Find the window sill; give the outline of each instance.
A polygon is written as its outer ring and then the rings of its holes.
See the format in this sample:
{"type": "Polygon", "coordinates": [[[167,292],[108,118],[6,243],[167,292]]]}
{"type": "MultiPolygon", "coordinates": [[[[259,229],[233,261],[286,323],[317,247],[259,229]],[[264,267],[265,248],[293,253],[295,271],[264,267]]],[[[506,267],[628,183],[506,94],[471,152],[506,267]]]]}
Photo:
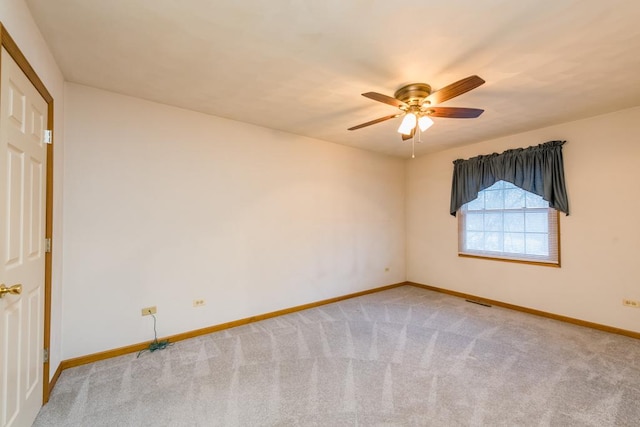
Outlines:
{"type": "Polygon", "coordinates": [[[561,268],[560,261],[556,262],[546,262],[527,260],[523,260],[507,258],[495,257],[476,255],[467,254],[459,253],[458,255],[459,257],[468,258],[483,259],[496,261],[500,261],[514,263],[533,265],[543,266],[548,267],[561,268]]]}

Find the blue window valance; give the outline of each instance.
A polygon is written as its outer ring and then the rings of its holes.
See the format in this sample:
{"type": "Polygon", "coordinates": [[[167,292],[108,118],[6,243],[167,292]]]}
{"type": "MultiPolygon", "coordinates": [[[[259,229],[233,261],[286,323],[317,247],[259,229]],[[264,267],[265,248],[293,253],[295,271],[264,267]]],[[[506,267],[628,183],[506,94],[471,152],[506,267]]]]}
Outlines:
{"type": "Polygon", "coordinates": [[[562,151],[562,147],[566,141],[551,141],[539,145],[526,148],[511,149],[499,154],[482,155],[466,160],[459,159],[454,161],[454,167],[451,196],[450,214],[455,216],[457,211],[465,204],[477,198],[479,192],[502,180],[509,182],[525,190],[540,196],[549,203],[551,207],[568,215],[569,208],[564,176],[564,169],[562,151]]]}

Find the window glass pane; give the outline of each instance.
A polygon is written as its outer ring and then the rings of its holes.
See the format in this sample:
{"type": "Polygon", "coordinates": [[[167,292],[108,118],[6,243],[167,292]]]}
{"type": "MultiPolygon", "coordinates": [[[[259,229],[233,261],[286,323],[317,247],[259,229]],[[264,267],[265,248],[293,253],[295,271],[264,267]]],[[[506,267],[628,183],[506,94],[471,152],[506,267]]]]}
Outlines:
{"type": "Polygon", "coordinates": [[[526,207],[529,208],[545,208],[549,207],[549,203],[542,198],[542,197],[532,193],[528,192],[525,191],[526,197],[526,207]]]}
{"type": "Polygon", "coordinates": [[[521,189],[510,183],[500,181],[480,192],[477,199],[468,203],[461,208],[459,219],[459,250],[461,255],[475,255],[483,257],[510,259],[558,264],[557,251],[557,234],[549,234],[549,230],[556,230],[555,226],[557,218],[556,214],[541,197],[521,189]]]}
{"type": "Polygon", "coordinates": [[[526,228],[526,232],[537,232],[548,233],[548,212],[526,212],[525,216],[526,228]]]}
{"type": "Polygon", "coordinates": [[[503,234],[498,232],[486,232],[485,235],[485,250],[490,251],[502,252],[503,248],[503,240],[502,238],[503,234]]]}
{"type": "Polygon", "coordinates": [[[524,232],[525,230],[524,212],[508,212],[504,214],[504,232],[524,232]]]}
{"type": "Polygon", "coordinates": [[[548,245],[548,235],[544,234],[537,234],[526,234],[526,253],[532,255],[549,256],[548,245]]]}
{"type": "Polygon", "coordinates": [[[504,206],[503,201],[503,192],[498,190],[485,190],[485,209],[503,209],[504,206]]]}
{"type": "Polygon", "coordinates": [[[484,231],[484,213],[473,213],[467,213],[465,220],[465,227],[467,231],[484,231]]]}
{"type": "Polygon", "coordinates": [[[487,212],[484,216],[484,231],[503,231],[503,214],[500,212],[487,212]]]}
{"type": "Polygon", "coordinates": [[[484,232],[468,232],[466,235],[466,250],[484,250],[484,232]]]}
{"type": "Polygon", "coordinates": [[[525,233],[505,233],[504,242],[504,252],[510,253],[521,254],[525,253],[525,233]]]}
{"type": "Polygon", "coordinates": [[[523,208],[525,202],[524,195],[524,191],[519,189],[505,189],[504,192],[504,209],[516,209],[523,208]]]}
{"type": "Polygon", "coordinates": [[[469,202],[465,205],[467,210],[483,210],[484,208],[484,193],[480,192],[477,198],[470,202],[469,202]]]}

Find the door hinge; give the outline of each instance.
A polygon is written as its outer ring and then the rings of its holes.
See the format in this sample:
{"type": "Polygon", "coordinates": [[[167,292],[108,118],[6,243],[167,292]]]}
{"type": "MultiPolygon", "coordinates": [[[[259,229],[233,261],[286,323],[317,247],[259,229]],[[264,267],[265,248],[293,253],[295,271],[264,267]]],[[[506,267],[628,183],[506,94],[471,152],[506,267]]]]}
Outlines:
{"type": "Polygon", "coordinates": [[[49,349],[45,348],[44,350],[43,348],[43,363],[48,363],[49,361],[49,349]]]}
{"type": "Polygon", "coordinates": [[[45,253],[51,253],[51,244],[52,246],[51,238],[45,238],[45,253]]]}
{"type": "Polygon", "coordinates": [[[52,130],[44,130],[44,143],[51,144],[52,144],[52,130]]]}

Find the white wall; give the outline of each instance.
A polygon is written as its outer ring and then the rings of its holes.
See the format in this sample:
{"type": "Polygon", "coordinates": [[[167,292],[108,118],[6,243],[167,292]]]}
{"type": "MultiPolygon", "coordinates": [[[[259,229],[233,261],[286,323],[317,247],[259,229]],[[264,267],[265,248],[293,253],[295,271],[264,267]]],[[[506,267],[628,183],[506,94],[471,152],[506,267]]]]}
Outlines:
{"type": "Polygon", "coordinates": [[[27,7],[24,0],[1,0],[0,5],[0,21],[7,30],[47,88],[54,99],[54,180],[53,230],[52,273],[52,301],[50,361],[50,378],[54,375],[62,359],[61,341],[62,271],[62,210],[64,138],[63,85],[63,77],[27,7]]]}
{"type": "Polygon", "coordinates": [[[640,211],[640,107],[589,119],[564,124],[436,153],[407,163],[407,278],[412,281],[628,330],[640,331],[640,310],[621,306],[622,298],[640,299],[640,223],[637,216],[640,211]],[[457,257],[457,219],[448,214],[453,160],[539,144],[550,140],[568,140],[563,149],[571,216],[561,216],[561,246],[562,268],[555,268],[457,257]]]}
{"type": "Polygon", "coordinates": [[[139,314],[142,307],[157,305],[159,336],[169,335],[398,282],[405,281],[404,202],[404,160],[394,158],[68,83],[66,87],[65,232],[64,359],[149,340],[152,336],[152,319],[139,314]],[[192,308],[193,299],[206,299],[205,307],[192,308]]]}

